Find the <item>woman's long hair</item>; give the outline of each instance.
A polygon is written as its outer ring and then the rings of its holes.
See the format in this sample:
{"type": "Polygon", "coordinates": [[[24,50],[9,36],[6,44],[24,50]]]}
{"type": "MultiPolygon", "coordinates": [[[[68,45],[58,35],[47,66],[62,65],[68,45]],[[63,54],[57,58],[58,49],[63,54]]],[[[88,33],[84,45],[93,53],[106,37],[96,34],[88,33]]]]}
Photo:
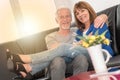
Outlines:
{"type": "Polygon", "coordinates": [[[82,23],[77,19],[76,14],[76,10],[81,9],[87,9],[90,15],[90,24],[92,24],[93,23],[95,18],[96,18],[97,15],[94,10],[88,3],[84,1],[81,1],[75,4],[73,12],[74,12],[75,20],[78,28],[79,28],[82,32],[84,28],[85,30],[85,24],[82,23]]]}

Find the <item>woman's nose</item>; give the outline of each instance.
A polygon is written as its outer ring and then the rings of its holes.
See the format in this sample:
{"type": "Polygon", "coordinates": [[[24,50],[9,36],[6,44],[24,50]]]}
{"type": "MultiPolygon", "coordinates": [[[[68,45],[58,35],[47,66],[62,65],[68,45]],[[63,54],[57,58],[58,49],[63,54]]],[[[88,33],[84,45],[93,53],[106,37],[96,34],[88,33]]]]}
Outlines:
{"type": "Polygon", "coordinates": [[[83,14],[79,14],[78,17],[80,18],[82,15],[83,14]]]}

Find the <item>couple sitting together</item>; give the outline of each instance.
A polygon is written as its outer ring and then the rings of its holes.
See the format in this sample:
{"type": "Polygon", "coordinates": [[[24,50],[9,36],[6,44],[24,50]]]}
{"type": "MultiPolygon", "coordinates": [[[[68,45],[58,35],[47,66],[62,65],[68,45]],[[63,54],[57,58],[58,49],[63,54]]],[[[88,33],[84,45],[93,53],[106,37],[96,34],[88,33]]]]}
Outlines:
{"type": "MultiPolygon", "coordinates": [[[[65,78],[65,73],[66,71],[70,72],[74,75],[78,74],[82,72],[86,72],[88,69],[90,62],[91,64],[90,59],[88,53],[88,52],[85,47],[74,45],[76,44],[80,42],[80,39],[77,39],[75,35],[74,37],[74,34],[78,35],[83,36],[84,34],[89,35],[89,34],[94,35],[95,31],[99,30],[99,32],[97,33],[101,34],[105,31],[108,30],[106,34],[105,35],[106,38],[110,39],[110,33],[108,29],[108,27],[105,22],[107,21],[107,16],[104,14],[102,14],[98,16],[97,15],[94,10],[87,2],[81,1],[74,5],[74,10],[73,10],[76,23],[77,27],[70,28],[72,17],[70,9],[65,7],[60,7],[62,8],[57,9],[56,14],[56,21],[59,25],[59,30],[50,34],[47,36],[46,37],[46,42],[48,49],[49,50],[38,53],[27,55],[18,55],[10,53],[8,49],[7,52],[8,58],[12,60],[14,64],[14,72],[16,72],[22,75],[23,78],[27,78],[28,80],[32,79],[31,75],[36,73],[39,71],[40,71],[49,66],[49,68],[51,80],[64,80],[65,78]],[[74,44],[73,43],[74,41],[74,44]]],[[[113,50],[112,52],[111,44],[107,45],[102,45],[102,48],[108,51],[112,57],[114,54],[113,50]]]]}

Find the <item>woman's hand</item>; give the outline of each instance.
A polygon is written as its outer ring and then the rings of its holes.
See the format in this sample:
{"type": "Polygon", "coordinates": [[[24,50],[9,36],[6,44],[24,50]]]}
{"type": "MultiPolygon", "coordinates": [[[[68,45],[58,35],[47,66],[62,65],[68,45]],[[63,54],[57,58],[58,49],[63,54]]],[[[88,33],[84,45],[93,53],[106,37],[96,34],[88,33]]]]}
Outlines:
{"type": "Polygon", "coordinates": [[[105,22],[107,22],[108,18],[106,14],[102,14],[98,16],[97,16],[95,20],[94,21],[94,25],[96,28],[100,28],[98,27],[102,28],[105,22]]]}

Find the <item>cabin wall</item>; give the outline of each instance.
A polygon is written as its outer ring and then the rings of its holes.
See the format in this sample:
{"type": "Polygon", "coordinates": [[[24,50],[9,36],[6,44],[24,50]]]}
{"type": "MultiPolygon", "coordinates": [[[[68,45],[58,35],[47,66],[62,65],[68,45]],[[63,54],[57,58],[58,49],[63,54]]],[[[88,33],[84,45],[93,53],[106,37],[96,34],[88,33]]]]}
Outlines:
{"type": "MultiPolygon", "coordinates": [[[[58,27],[58,25],[55,20],[55,12],[57,8],[63,5],[69,7],[71,10],[72,11],[74,4],[80,0],[0,0],[0,33],[0,43],[1,43],[14,40],[23,37],[37,33],[42,31],[56,27],[58,27]]],[[[90,3],[94,8],[96,12],[104,9],[117,4],[120,4],[120,1],[118,0],[84,0],[90,3]]]]}

